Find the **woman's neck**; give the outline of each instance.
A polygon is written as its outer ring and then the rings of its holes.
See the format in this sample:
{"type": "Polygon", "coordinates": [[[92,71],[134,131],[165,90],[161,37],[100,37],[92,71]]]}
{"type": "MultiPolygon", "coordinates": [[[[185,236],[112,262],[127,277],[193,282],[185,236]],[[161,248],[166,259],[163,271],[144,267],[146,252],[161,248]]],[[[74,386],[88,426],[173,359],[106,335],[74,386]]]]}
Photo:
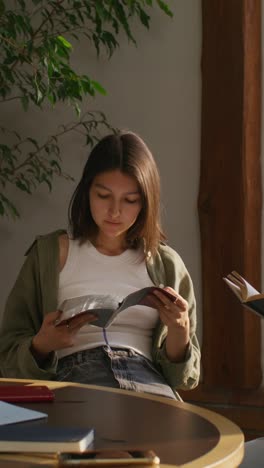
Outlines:
{"type": "Polygon", "coordinates": [[[96,249],[101,253],[105,255],[114,256],[122,254],[126,249],[127,251],[127,246],[125,240],[115,239],[108,239],[102,238],[98,236],[93,239],[90,239],[91,242],[96,249]]]}

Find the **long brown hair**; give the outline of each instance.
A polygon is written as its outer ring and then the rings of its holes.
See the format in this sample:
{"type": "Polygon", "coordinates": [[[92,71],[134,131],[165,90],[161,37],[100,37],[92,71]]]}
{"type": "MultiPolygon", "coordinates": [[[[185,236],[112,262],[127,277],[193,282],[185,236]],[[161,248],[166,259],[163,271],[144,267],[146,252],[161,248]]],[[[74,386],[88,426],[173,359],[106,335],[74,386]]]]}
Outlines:
{"type": "Polygon", "coordinates": [[[97,232],[97,227],[92,217],[90,209],[89,194],[91,185],[95,177],[101,173],[118,169],[125,174],[132,176],[137,181],[142,201],[142,208],[133,226],[127,231],[126,238],[128,247],[136,247],[143,242],[146,256],[149,252],[153,255],[155,255],[160,241],[165,239],[160,220],[160,178],[156,163],[149,149],[142,139],[134,133],[130,132],[119,132],[121,133],[108,135],[98,142],[91,152],[83,171],[82,177],[73,194],[69,207],[68,215],[72,235],[74,239],[79,239],[83,241],[90,238],[97,232]]]}

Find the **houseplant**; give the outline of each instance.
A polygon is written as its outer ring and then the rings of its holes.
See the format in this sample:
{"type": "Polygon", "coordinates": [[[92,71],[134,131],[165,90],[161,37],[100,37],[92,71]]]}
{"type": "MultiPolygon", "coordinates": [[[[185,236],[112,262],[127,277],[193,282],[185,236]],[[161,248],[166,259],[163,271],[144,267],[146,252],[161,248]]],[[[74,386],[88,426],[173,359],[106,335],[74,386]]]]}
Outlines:
{"type": "Polygon", "coordinates": [[[19,101],[24,111],[29,112],[35,106],[44,111],[48,105],[54,107],[59,103],[71,106],[76,114],[75,122],[63,125],[50,136],[40,142],[31,135],[23,135],[0,123],[1,142],[0,147],[0,216],[19,216],[18,210],[8,194],[9,187],[13,186],[31,195],[43,182],[51,190],[56,176],[70,179],[70,175],[64,172],[60,150],[61,139],[70,132],[81,131],[87,145],[93,145],[98,138],[102,127],[115,131],[101,111],[81,113],[81,104],[86,97],[107,93],[100,83],[87,75],[80,75],[71,64],[73,51],[72,40],[78,41],[82,36],[98,53],[98,57],[103,49],[110,58],[118,47],[119,33],[123,32],[129,41],[136,44],[136,40],[130,26],[135,19],[148,29],[150,22],[149,10],[156,4],[166,15],[172,16],[172,12],[163,0],[44,0],[15,0],[11,2],[0,1],[0,104],[6,104],[15,100],[19,101]]]}

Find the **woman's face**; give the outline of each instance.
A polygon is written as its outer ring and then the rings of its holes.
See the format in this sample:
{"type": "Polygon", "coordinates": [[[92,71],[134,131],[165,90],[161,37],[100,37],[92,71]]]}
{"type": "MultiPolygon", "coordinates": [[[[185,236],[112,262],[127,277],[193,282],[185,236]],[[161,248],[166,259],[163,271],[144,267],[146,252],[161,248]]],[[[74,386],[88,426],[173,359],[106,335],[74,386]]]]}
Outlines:
{"type": "Polygon", "coordinates": [[[123,241],[128,230],[135,222],[142,208],[142,201],[137,182],[133,177],[123,173],[119,169],[98,174],[94,179],[90,188],[90,192],[89,196],[90,202],[90,208],[93,219],[99,230],[99,235],[105,237],[123,241]]]}

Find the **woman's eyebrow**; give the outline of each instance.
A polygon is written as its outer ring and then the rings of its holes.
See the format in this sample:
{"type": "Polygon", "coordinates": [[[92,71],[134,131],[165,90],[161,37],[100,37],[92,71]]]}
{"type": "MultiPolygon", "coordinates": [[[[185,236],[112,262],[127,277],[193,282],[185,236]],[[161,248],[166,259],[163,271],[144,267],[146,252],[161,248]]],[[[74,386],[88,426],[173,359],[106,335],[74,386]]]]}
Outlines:
{"type": "MultiPolygon", "coordinates": [[[[107,187],[102,184],[98,183],[95,183],[95,187],[100,188],[106,190],[110,192],[112,192],[112,190],[111,189],[107,187]]],[[[123,193],[126,195],[139,195],[140,192],[137,190],[136,191],[128,192],[123,193]]]]}
{"type": "Polygon", "coordinates": [[[104,189],[105,190],[112,192],[110,191],[112,190],[102,184],[98,183],[95,183],[95,187],[104,189]]]}

